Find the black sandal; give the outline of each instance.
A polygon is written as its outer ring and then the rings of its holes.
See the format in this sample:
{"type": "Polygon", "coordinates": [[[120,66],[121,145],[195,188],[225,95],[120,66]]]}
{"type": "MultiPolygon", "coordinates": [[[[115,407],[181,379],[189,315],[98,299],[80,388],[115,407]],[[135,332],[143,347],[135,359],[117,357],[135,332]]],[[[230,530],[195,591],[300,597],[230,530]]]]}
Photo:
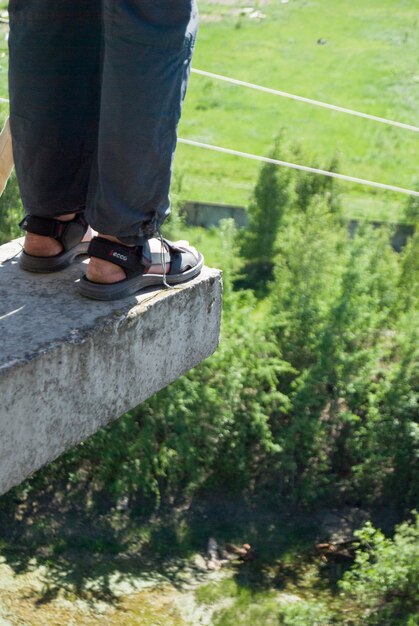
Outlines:
{"type": "Polygon", "coordinates": [[[162,243],[166,248],[164,252],[151,253],[148,240],[143,246],[130,247],[119,243],[115,243],[100,237],[94,237],[89,245],[88,255],[112,262],[125,270],[126,278],[119,282],[108,284],[101,284],[90,281],[84,274],[78,284],[79,292],[84,296],[98,300],[113,300],[126,297],[135,294],[146,287],[158,285],[173,285],[191,280],[201,272],[204,262],[202,254],[198,253],[198,258],[190,249],[175,244],[165,239],[161,238],[162,243]],[[170,272],[159,274],[143,273],[153,265],[165,265],[170,262],[170,272]]]}
{"type": "Polygon", "coordinates": [[[26,216],[19,224],[22,230],[39,235],[53,238],[59,242],[63,247],[63,251],[56,255],[47,257],[30,255],[23,250],[19,258],[19,264],[22,269],[33,272],[52,272],[64,269],[70,265],[77,256],[82,255],[86,255],[89,247],[89,241],[84,242],[82,241],[88,229],[88,224],[84,217],[84,213],[78,213],[73,219],[65,222],[54,219],[34,216],[26,216]]]}

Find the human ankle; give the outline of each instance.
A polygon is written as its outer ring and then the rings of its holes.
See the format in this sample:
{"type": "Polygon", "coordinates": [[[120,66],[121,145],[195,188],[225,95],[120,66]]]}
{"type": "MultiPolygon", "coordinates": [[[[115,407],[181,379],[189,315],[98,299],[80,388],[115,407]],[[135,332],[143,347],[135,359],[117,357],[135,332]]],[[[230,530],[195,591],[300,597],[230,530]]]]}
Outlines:
{"type": "Polygon", "coordinates": [[[64,221],[62,222],[71,221],[76,215],[76,213],[72,213],[70,214],[66,214],[58,216],[54,219],[56,219],[59,221],[64,221]]]}
{"type": "MultiPolygon", "coordinates": [[[[51,237],[28,232],[25,233],[24,250],[27,254],[34,256],[45,256],[47,257],[54,256],[60,253],[63,249],[63,244],[51,237]]],[[[57,221],[64,222],[68,222],[74,219],[77,214],[76,212],[73,213],[69,213],[54,217],[57,221]]],[[[93,234],[89,227],[86,231],[83,241],[89,241],[93,234]]]]}

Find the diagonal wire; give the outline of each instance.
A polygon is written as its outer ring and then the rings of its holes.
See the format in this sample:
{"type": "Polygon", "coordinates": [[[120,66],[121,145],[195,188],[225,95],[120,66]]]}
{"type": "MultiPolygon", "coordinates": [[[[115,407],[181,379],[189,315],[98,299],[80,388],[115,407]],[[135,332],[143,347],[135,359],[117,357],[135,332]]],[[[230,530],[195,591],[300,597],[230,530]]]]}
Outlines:
{"type": "Polygon", "coordinates": [[[419,197],[419,191],[417,191],[373,181],[350,176],[347,175],[288,162],[231,149],[204,143],[192,140],[179,138],[178,142],[182,144],[198,147],[227,154],[286,167],[315,174],[322,175],[350,182],[392,191],[409,195],[419,197]]]}
{"type": "MultiPolygon", "coordinates": [[[[319,169],[270,158],[262,156],[204,143],[186,139],[178,138],[178,142],[184,144],[202,148],[214,151],[237,156],[262,162],[266,162],[298,170],[326,176],[346,181],[409,195],[419,197],[419,192],[417,191],[377,182],[319,169]]],[[[393,122],[365,114],[354,112],[353,113],[363,117],[367,117],[400,126],[407,127],[419,131],[419,128],[414,127],[410,127],[397,122],[393,122]]],[[[10,101],[4,98],[0,98],[0,102],[8,103],[10,101]]],[[[195,69],[195,73],[201,73],[208,74],[195,69]]],[[[334,105],[324,105],[330,108],[334,105]]],[[[346,112],[350,110],[340,109],[346,112]]],[[[260,88],[262,91],[266,88],[260,88]]],[[[301,98],[296,95],[295,98],[301,98]]]]}
{"type": "Polygon", "coordinates": [[[232,78],[206,71],[193,68],[191,71],[196,74],[227,82],[232,84],[249,88],[271,94],[287,98],[320,107],[335,111],[371,120],[396,127],[402,128],[408,130],[419,132],[419,127],[365,113],[339,106],[281,91],[232,78]]]}

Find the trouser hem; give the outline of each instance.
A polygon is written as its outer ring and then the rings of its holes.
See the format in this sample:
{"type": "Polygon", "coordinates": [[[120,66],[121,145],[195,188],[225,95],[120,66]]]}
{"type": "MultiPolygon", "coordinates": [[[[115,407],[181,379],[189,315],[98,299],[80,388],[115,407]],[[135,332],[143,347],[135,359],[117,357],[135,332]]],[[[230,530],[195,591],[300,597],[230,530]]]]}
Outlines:
{"type": "Polygon", "coordinates": [[[115,228],[111,228],[101,227],[100,223],[90,221],[87,213],[86,218],[92,228],[102,235],[107,235],[115,237],[122,243],[126,245],[142,245],[148,240],[158,235],[162,224],[170,213],[170,207],[163,216],[155,214],[150,218],[150,216],[145,216],[143,221],[137,223],[133,230],[131,227],[130,230],[136,232],[123,232],[115,230],[115,228]]]}

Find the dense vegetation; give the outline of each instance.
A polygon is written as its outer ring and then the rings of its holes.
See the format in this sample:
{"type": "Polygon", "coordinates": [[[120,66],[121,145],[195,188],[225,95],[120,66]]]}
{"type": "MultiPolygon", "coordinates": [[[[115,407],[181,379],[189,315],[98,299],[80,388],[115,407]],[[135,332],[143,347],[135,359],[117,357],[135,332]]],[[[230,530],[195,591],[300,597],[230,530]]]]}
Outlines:
{"type": "MultiPolygon", "coordinates": [[[[42,471],[5,498],[22,500],[53,485],[70,493],[82,506],[101,501],[117,507],[121,501],[133,509],[185,502],[196,495],[222,489],[223,493],[267,494],[273,507],[288,503],[312,509],[323,505],[379,506],[390,502],[404,516],[419,499],[417,474],[418,422],[418,365],[419,231],[399,255],[389,244],[389,230],[362,226],[351,240],[341,215],[339,198],[332,182],[263,165],[249,209],[250,225],[246,231],[237,231],[229,219],[221,224],[218,235],[222,251],[225,290],[222,341],[217,353],[192,371],[42,471]]],[[[392,549],[408,555],[411,533],[400,530],[397,546],[367,528],[362,537],[377,550],[366,575],[363,569],[370,557],[361,551],[352,572],[341,585],[344,593],[357,595],[361,586],[364,592],[357,611],[364,612],[365,623],[388,625],[410,624],[416,573],[407,556],[399,578],[389,578],[387,591],[379,589],[372,573],[381,581],[392,549]],[[385,595],[382,621],[374,621],[369,611],[379,591],[385,595]],[[407,608],[400,612],[400,596],[407,608]]],[[[309,601],[308,607],[293,607],[284,623],[296,625],[304,621],[304,611],[315,615],[309,601]]],[[[290,145],[282,133],[273,146],[291,154],[302,148],[290,145]]],[[[318,624],[329,624],[321,606],[317,602],[318,624]]],[[[3,223],[13,225],[14,212],[3,211],[3,223]]],[[[181,225],[181,218],[176,210],[168,229],[181,225]]]]}
{"type": "MultiPolygon", "coordinates": [[[[399,254],[389,245],[391,229],[361,225],[353,238],[349,238],[344,217],[367,210],[370,217],[419,223],[419,205],[415,198],[404,203],[393,195],[348,191],[331,180],[263,165],[249,202],[249,228],[238,231],[230,219],[208,232],[184,226],[180,209],[183,197],[244,203],[254,180],[254,165],[179,148],[175,210],[166,228],[171,237],[190,238],[224,274],[224,306],[221,347],[210,359],[0,499],[0,521],[7,520],[4,546],[11,554],[12,521],[20,520],[26,502],[28,520],[43,507],[70,506],[92,515],[98,526],[121,510],[135,514],[179,507],[207,494],[265,499],[273,510],[302,508],[308,516],[321,507],[390,508],[404,521],[389,538],[369,524],[360,533],[354,565],[333,584],[333,602],[323,580],[315,579],[304,600],[279,609],[276,596],[236,582],[202,591],[203,601],[221,594],[232,598],[232,605],[220,614],[216,626],[282,624],[286,626],[359,626],[418,626],[419,528],[410,510],[419,502],[418,460],[419,430],[418,417],[419,229],[399,254]],[[229,172],[229,187],[216,183],[229,172]],[[189,172],[182,190],[182,167],[189,172]]],[[[338,11],[333,0],[323,0],[334,15],[333,33],[326,34],[315,3],[278,3],[265,7],[264,46],[261,50],[259,25],[213,1],[200,6],[211,19],[201,30],[201,45],[194,65],[334,102],[346,82],[356,86],[341,104],[414,123],[417,83],[412,81],[414,36],[413,3],[380,2],[344,2],[345,11],[338,11]],[[334,41],[327,72],[324,59],[331,45],[317,46],[316,38],[322,36],[334,41]],[[287,62],[296,41],[301,55],[291,64],[287,62]],[[278,23],[289,29],[277,39],[278,23]]],[[[305,115],[288,102],[280,104],[284,129],[273,141],[271,156],[411,187],[414,170],[414,138],[391,131],[379,133],[365,123],[327,116],[320,110],[305,115]],[[336,148],[347,153],[339,160],[333,156],[336,148]]],[[[181,134],[263,154],[277,124],[278,110],[272,101],[250,92],[246,100],[235,89],[194,77],[181,134]]],[[[0,201],[0,244],[17,235],[21,209],[16,181],[13,177],[0,201]]],[[[99,539],[77,539],[85,552],[102,550],[99,539]]],[[[51,528],[41,527],[44,545],[50,543],[51,528]]],[[[64,548],[54,543],[50,553],[58,556],[64,548]]],[[[0,60],[0,80],[5,81],[5,67],[0,60]]]]}
{"type": "Polygon", "coordinates": [[[401,624],[408,626],[417,626],[419,619],[418,605],[416,592],[419,586],[419,519],[417,515],[415,521],[398,525],[393,539],[386,538],[369,523],[361,530],[356,533],[360,543],[355,562],[351,569],[345,573],[333,598],[323,593],[315,572],[311,572],[311,586],[316,589],[315,595],[307,596],[304,600],[281,605],[276,594],[271,591],[259,591],[254,593],[230,580],[208,585],[200,589],[197,596],[204,603],[211,603],[219,597],[228,598],[232,604],[215,619],[214,626],[253,626],[257,624],[268,626],[393,626],[401,624]]]}
{"type": "MultiPolygon", "coordinates": [[[[286,499],[308,504],[321,501],[382,503],[388,500],[406,509],[418,502],[417,461],[418,427],[416,423],[418,378],[417,341],[419,235],[414,235],[400,255],[391,249],[388,230],[361,226],[353,240],[348,236],[332,183],[319,184],[310,176],[286,172],[271,165],[263,166],[250,209],[251,225],[247,232],[235,232],[232,221],[223,222],[219,232],[224,262],[224,317],[221,347],[211,358],[58,462],[53,471],[70,471],[75,484],[81,485],[86,474],[92,488],[99,485],[115,498],[149,495],[158,501],[220,484],[233,489],[265,489],[277,502],[286,499]],[[264,299],[250,289],[235,289],[249,266],[256,286],[264,285],[264,299]],[[272,265],[271,278],[266,286],[266,253],[272,265]],[[267,223],[268,205],[277,207],[277,215],[267,223]]],[[[33,484],[50,477],[41,473],[33,484]]]]}

